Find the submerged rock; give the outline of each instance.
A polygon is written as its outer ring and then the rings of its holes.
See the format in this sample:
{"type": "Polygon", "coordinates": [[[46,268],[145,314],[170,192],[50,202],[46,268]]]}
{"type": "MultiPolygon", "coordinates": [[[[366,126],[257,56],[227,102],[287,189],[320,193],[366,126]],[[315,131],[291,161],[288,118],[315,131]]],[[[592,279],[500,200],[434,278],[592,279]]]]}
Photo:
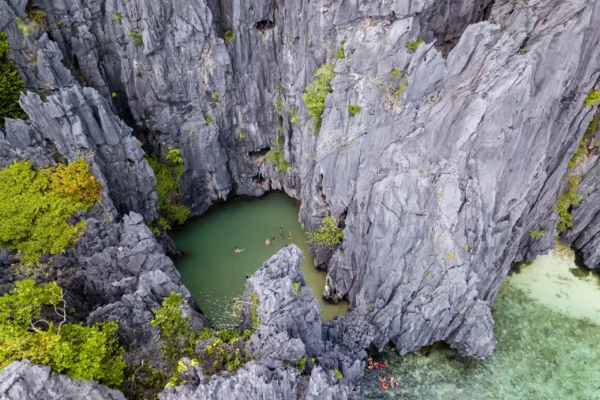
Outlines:
{"type": "Polygon", "coordinates": [[[94,381],[85,381],[73,379],[66,376],[52,372],[50,367],[33,364],[27,360],[14,362],[0,371],[0,398],[4,400],[57,400],[61,399],[80,400],[126,400],[121,392],[109,388],[94,381]]]}

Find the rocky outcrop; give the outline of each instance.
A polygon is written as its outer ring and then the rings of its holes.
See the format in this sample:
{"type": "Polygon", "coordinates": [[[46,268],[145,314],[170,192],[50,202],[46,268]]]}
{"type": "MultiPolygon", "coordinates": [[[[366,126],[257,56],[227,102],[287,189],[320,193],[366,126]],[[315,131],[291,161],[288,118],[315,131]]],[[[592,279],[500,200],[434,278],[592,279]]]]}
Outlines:
{"type": "Polygon", "coordinates": [[[346,399],[352,393],[357,395],[363,366],[361,361],[366,355],[365,350],[373,339],[373,329],[363,321],[340,318],[322,325],[318,304],[306,284],[300,268],[303,254],[294,244],[282,249],[267,261],[247,282],[244,298],[248,305],[242,319],[251,322],[253,312],[257,313],[258,325],[247,345],[255,360],[232,373],[227,372],[209,377],[204,376],[202,366],[190,367],[184,378],[188,383],[178,387],[166,389],[159,397],[163,400],[188,399],[252,399],[263,398],[286,399],[346,399]],[[304,376],[295,367],[302,358],[308,376],[304,376]],[[252,307],[252,296],[258,296],[258,306],[252,307]],[[335,368],[344,374],[342,380],[334,374],[335,368]]]}
{"type": "Polygon", "coordinates": [[[91,218],[87,219],[87,229],[85,234],[67,254],[55,256],[48,266],[50,278],[56,281],[67,293],[67,301],[76,311],[75,317],[91,323],[102,321],[118,320],[120,326],[119,335],[123,344],[128,348],[134,348],[149,354],[156,350],[156,358],[160,359],[158,352],[158,329],[152,327],[150,323],[154,317],[153,310],[160,307],[163,299],[172,292],[182,293],[185,299],[182,310],[185,316],[192,316],[191,325],[198,330],[210,325],[200,312],[191,294],[180,282],[180,275],[139,214],[132,213],[124,216],[121,223],[102,221],[91,218]]]}
{"type": "Polygon", "coordinates": [[[83,157],[92,164],[95,178],[107,189],[102,201],[109,211],[114,203],[117,209],[114,214],[134,211],[142,214],[147,221],[155,220],[157,210],[156,181],[149,165],[143,157],[144,153],[129,127],[111,111],[109,104],[93,89],[74,86],[60,91],[55,95],[49,96],[44,102],[38,94],[30,93],[21,97],[21,105],[30,117],[29,121],[7,120],[5,130],[0,132],[0,168],[16,160],[30,160],[38,167],[75,160],[79,157],[83,157]]]}
{"type": "Polygon", "coordinates": [[[458,0],[384,3],[365,0],[358,3],[279,1],[188,2],[156,0],[118,2],[90,0],[46,0],[40,3],[48,14],[49,31],[57,46],[50,45],[41,28],[26,36],[15,26],[14,17],[26,18],[24,1],[0,1],[0,22],[9,32],[15,58],[24,71],[31,63],[26,57],[43,49],[49,54],[25,73],[29,83],[51,88],[50,80],[69,86],[55,52],[62,52],[64,62],[81,82],[94,87],[124,119],[137,127],[153,151],[164,152],[167,146],[179,147],[187,165],[181,183],[185,201],[196,216],[234,193],[257,195],[278,187],[302,202],[301,221],[309,229],[324,215],[333,215],[344,228],[345,241],[340,249],[318,261],[328,268],[327,296],[333,300],[348,297],[353,310],[351,316],[375,326],[375,342],[380,348],[391,341],[402,354],[443,339],[466,355],[483,359],[494,347],[489,307],[512,263],[533,257],[551,247],[557,219],[553,210],[571,154],[575,151],[592,114],[582,103],[599,77],[600,3],[586,0],[530,2],[458,0]],[[316,136],[301,97],[318,66],[325,62],[336,64],[331,94],[326,98],[321,130],[316,136]],[[279,174],[263,155],[277,145],[293,167],[285,174],[279,174]],[[414,52],[406,45],[420,37],[426,40],[414,52]],[[532,239],[529,230],[546,230],[545,238],[532,239]],[[359,105],[362,111],[351,117],[346,105],[359,105]],[[220,38],[227,29],[235,36],[228,42],[220,38]],[[342,46],[344,57],[335,57],[342,46]],[[281,100],[281,109],[270,105],[281,100]]]}
{"type": "Polygon", "coordinates": [[[0,397],[4,400],[50,400],[54,399],[87,400],[126,400],[121,392],[109,388],[94,381],[85,381],[73,379],[66,376],[54,373],[49,367],[32,364],[26,360],[14,362],[0,371],[0,397]]]}

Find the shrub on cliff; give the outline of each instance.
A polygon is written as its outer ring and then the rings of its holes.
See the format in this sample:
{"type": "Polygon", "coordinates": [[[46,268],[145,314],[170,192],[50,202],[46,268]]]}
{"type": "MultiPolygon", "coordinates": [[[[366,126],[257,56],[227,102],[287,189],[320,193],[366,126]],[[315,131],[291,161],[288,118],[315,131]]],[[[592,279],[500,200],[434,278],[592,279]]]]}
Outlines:
{"type": "Polygon", "coordinates": [[[26,358],[35,363],[47,365],[57,372],[66,374],[76,379],[97,380],[109,386],[117,387],[122,383],[125,364],[122,356],[124,351],[118,343],[115,333],[118,328],[118,322],[99,323],[89,326],[84,326],[79,323],[67,323],[67,307],[62,289],[55,283],[37,285],[30,279],[17,282],[14,289],[0,297],[0,370],[12,362],[26,358]],[[50,317],[41,318],[41,312],[44,307],[48,309],[50,317]]]}
{"type": "Polygon", "coordinates": [[[179,193],[179,189],[180,185],[179,180],[184,171],[184,162],[179,150],[170,147],[164,161],[160,161],[155,155],[148,155],[146,159],[153,170],[157,181],[158,209],[159,215],[158,226],[162,229],[169,230],[173,224],[181,224],[185,222],[189,216],[190,210],[181,203],[181,197],[179,193]]]}
{"type": "Polygon", "coordinates": [[[12,251],[16,251],[22,258],[21,262],[25,265],[35,263],[47,250],[52,254],[63,252],[75,242],[83,233],[86,227],[85,220],[73,225],[68,222],[76,211],[89,209],[101,196],[101,186],[95,179],[84,159],[80,157],[78,161],[65,165],[60,164],[54,168],[50,167],[37,171],[32,168],[31,162],[27,161],[16,162],[0,171],[0,247],[7,247],[12,251]]]}
{"type": "Polygon", "coordinates": [[[314,133],[317,134],[321,125],[321,117],[325,108],[324,103],[327,95],[333,91],[330,82],[334,75],[334,66],[326,63],[319,67],[315,73],[315,81],[307,86],[302,98],[307,108],[307,111],[313,120],[314,133]]]}
{"type": "Polygon", "coordinates": [[[324,246],[333,249],[343,241],[344,237],[342,229],[337,227],[336,223],[332,217],[328,216],[319,221],[317,228],[314,230],[306,233],[308,237],[308,243],[309,243],[319,248],[324,246]]]}
{"type": "Polygon", "coordinates": [[[0,31],[0,128],[4,127],[4,118],[24,119],[28,118],[27,114],[22,110],[19,104],[19,100],[20,94],[23,89],[24,82],[21,78],[13,61],[8,59],[8,55],[11,51],[8,42],[6,33],[0,31]]]}

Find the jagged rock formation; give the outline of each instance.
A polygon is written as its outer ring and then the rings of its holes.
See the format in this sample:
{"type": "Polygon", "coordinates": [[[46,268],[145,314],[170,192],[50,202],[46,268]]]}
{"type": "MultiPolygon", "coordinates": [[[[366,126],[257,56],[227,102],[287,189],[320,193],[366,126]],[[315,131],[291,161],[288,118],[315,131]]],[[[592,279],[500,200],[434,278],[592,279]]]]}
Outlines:
{"type": "Polygon", "coordinates": [[[0,371],[0,397],[4,400],[46,400],[55,399],[84,400],[126,400],[121,392],[109,388],[94,381],[85,381],[73,379],[66,376],[54,373],[48,366],[35,365],[24,359],[24,361],[14,362],[7,367],[0,371]]]}
{"type": "Polygon", "coordinates": [[[86,158],[93,166],[92,170],[97,180],[107,189],[103,199],[104,206],[110,210],[113,203],[117,208],[114,214],[132,211],[139,212],[149,221],[155,220],[157,211],[156,181],[150,167],[143,157],[144,153],[138,141],[131,134],[131,129],[111,111],[111,105],[93,89],[74,86],[66,89],[62,89],[55,95],[49,97],[44,102],[38,94],[31,93],[21,96],[21,106],[30,117],[30,121],[14,120],[7,120],[4,131],[0,131],[0,168],[16,160],[30,160],[38,167],[74,160],[80,157],[86,158]]]}
{"type": "MultiPolygon", "coordinates": [[[[600,2],[548,0],[541,2],[459,0],[387,3],[363,1],[357,3],[280,1],[185,2],[158,0],[103,2],[92,0],[45,0],[39,3],[48,14],[50,37],[40,29],[26,36],[15,26],[15,15],[26,20],[25,1],[0,1],[0,25],[8,31],[14,55],[29,84],[47,89],[78,84],[65,73],[65,64],[81,83],[94,87],[157,153],[169,146],[180,148],[187,165],[182,181],[185,201],[198,216],[213,203],[234,193],[256,195],[278,187],[302,201],[301,220],[310,229],[322,215],[332,214],[345,228],[342,248],[318,258],[328,269],[327,296],[334,300],[349,297],[353,310],[348,318],[375,327],[375,344],[380,347],[391,341],[402,354],[443,339],[466,355],[482,358],[490,354],[494,346],[489,308],[511,264],[550,249],[557,219],[553,209],[571,154],[575,151],[594,110],[583,107],[583,99],[599,80],[600,2]],[[327,61],[336,65],[331,94],[326,99],[321,130],[316,136],[300,96],[319,65],[327,61]],[[266,151],[274,146],[280,125],[284,136],[281,148],[292,167],[284,176],[263,160],[266,151]],[[406,45],[420,36],[426,41],[413,52],[406,45]],[[548,236],[534,240],[528,230],[545,230],[548,236]],[[359,104],[362,111],[351,117],[345,106],[359,104]],[[235,35],[229,43],[220,38],[227,29],[235,35]],[[271,104],[282,98],[282,116],[271,104]],[[343,42],[344,58],[335,58],[343,42]],[[38,63],[31,63],[31,54],[39,54],[38,63]],[[292,123],[292,110],[301,121],[292,123]]],[[[596,215],[594,205],[585,215],[596,215]]]]}
{"type": "MultiPolygon", "coordinates": [[[[306,283],[301,271],[302,252],[294,244],[282,249],[267,261],[247,282],[244,298],[249,302],[252,294],[258,296],[257,314],[259,325],[247,344],[255,359],[234,373],[224,372],[219,376],[205,377],[201,367],[191,367],[184,378],[190,383],[174,388],[168,388],[159,397],[163,400],[190,399],[252,399],[263,398],[286,399],[346,399],[350,394],[358,392],[362,368],[361,361],[366,355],[365,349],[373,338],[374,328],[339,317],[323,326],[318,305],[306,283]],[[301,358],[305,358],[307,371],[311,376],[303,376],[294,366],[298,364],[301,358]],[[344,375],[340,380],[334,374],[334,369],[339,369],[344,375]]],[[[252,309],[249,305],[243,318],[251,323],[252,309]]]]}

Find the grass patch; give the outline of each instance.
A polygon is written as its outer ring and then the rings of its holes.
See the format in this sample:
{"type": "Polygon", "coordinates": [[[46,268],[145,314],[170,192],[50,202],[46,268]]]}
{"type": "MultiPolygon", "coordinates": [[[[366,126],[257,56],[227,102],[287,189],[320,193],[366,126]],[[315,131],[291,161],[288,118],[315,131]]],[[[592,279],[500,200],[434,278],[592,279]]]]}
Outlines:
{"type": "Polygon", "coordinates": [[[361,111],[361,107],[358,105],[349,105],[347,106],[349,114],[353,117],[361,111]]]}
{"type": "Polygon", "coordinates": [[[406,46],[410,51],[414,53],[420,45],[424,42],[422,38],[418,37],[416,41],[409,41],[406,46]]]}

